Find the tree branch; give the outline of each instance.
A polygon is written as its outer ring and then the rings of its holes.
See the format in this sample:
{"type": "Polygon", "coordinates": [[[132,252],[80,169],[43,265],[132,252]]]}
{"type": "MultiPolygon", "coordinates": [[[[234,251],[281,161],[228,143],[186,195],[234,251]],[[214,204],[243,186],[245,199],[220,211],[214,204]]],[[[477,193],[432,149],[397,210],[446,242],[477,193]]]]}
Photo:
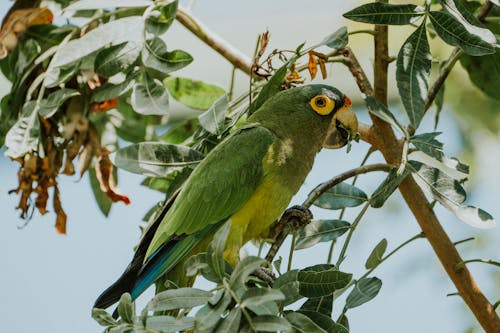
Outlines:
{"type": "Polygon", "coordinates": [[[207,27],[187,10],[179,6],[176,16],[177,21],[193,33],[197,37],[229,61],[235,67],[241,70],[247,74],[250,74],[252,69],[252,59],[233,46],[207,27]]]}

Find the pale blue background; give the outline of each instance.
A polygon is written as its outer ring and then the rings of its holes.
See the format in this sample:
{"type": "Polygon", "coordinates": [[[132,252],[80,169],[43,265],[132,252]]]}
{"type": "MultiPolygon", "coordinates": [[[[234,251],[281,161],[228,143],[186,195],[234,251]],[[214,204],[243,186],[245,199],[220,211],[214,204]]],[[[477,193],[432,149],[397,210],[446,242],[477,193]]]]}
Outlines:
{"type": "MultiPolygon", "coordinates": [[[[36,214],[28,226],[20,230],[23,223],[14,209],[19,198],[6,193],[17,186],[16,172],[18,165],[4,157],[0,157],[0,263],[0,306],[1,330],[5,332],[96,332],[102,330],[90,317],[91,307],[97,295],[119,275],[132,256],[132,249],[140,235],[138,225],[144,214],[154,203],[161,199],[161,195],[139,185],[142,177],[120,171],[120,188],[133,200],[130,206],[115,204],[108,219],[104,218],[95,204],[87,178],[59,177],[64,207],[68,215],[68,235],[57,235],[53,227],[54,215],[50,213],[43,217],[36,214]]],[[[374,272],[385,283],[376,300],[348,312],[352,332],[465,332],[476,320],[465,310],[461,298],[445,296],[455,291],[426,240],[417,240],[374,272]]],[[[314,43],[347,22],[340,16],[353,3],[325,1],[200,1],[196,1],[195,12],[204,22],[247,54],[253,53],[256,35],[267,28],[271,30],[271,48],[293,48],[305,39],[314,43]]],[[[370,210],[353,238],[343,270],[362,275],[365,260],[373,247],[384,237],[389,241],[389,250],[420,231],[399,195],[395,195],[382,210],[370,210]]],[[[475,135],[474,139],[480,163],[475,164],[472,171],[474,189],[470,194],[470,202],[479,204],[495,216],[500,216],[498,201],[500,181],[497,170],[500,160],[498,149],[499,138],[475,135]]],[[[195,62],[179,74],[184,76],[199,78],[228,87],[231,66],[176,23],[166,37],[169,47],[182,49],[194,54],[195,62]]],[[[453,240],[476,236],[479,240],[459,247],[465,258],[498,256],[499,229],[484,231],[472,229],[438,206],[437,211],[453,240]]],[[[367,148],[367,144],[355,144],[349,156],[343,151],[325,151],[320,154],[313,171],[293,203],[300,203],[317,183],[358,164],[367,148]]],[[[493,301],[500,298],[498,285],[499,277],[491,266],[471,264],[470,268],[484,292],[493,301]]],[[[442,123],[446,134],[442,136],[448,154],[452,156],[460,152],[461,140],[453,118],[445,110],[442,123]]],[[[300,267],[319,263],[326,258],[327,244],[314,250],[296,252],[294,264],[300,267]]],[[[329,82],[341,88],[355,98],[360,97],[353,81],[339,65],[329,73],[334,76],[329,82]]],[[[364,46],[370,39],[353,38],[353,48],[370,52],[360,56],[363,65],[370,72],[371,47],[364,46]]],[[[379,177],[363,177],[360,186],[370,193],[383,178],[379,177]]],[[[315,210],[315,217],[336,218],[338,213],[315,210]]],[[[247,87],[247,77],[239,74],[237,87],[240,92],[247,87]]],[[[1,17],[10,3],[0,1],[1,17]]],[[[430,130],[432,119],[427,119],[426,127],[430,130]]],[[[367,121],[363,110],[359,116],[367,121]]],[[[370,161],[380,160],[377,155],[370,161]]]]}

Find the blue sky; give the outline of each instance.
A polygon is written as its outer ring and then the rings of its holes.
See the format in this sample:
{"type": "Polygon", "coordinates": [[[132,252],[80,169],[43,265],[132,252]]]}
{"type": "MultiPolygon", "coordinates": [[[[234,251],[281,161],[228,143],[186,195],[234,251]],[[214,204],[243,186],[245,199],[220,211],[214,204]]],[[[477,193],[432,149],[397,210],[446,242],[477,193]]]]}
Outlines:
{"type": "MultiPolygon", "coordinates": [[[[37,214],[24,229],[15,209],[18,197],[6,193],[17,186],[16,172],[18,165],[4,157],[2,149],[0,159],[0,210],[3,216],[0,225],[0,248],[2,267],[0,278],[2,329],[11,332],[94,332],[102,330],[90,317],[91,306],[99,293],[117,278],[132,257],[132,249],[140,235],[138,225],[145,212],[162,196],[139,185],[143,177],[120,171],[120,188],[133,200],[130,206],[115,204],[108,219],[101,215],[94,201],[87,178],[60,177],[63,205],[68,215],[68,235],[57,235],[53,227],[54,217],[51,213],[41,217],[37,214]]],[[[455,291],[425,240],[417,240],[374,272],[385,284],[375,300],[348,313],[353,332],[463,332],[475,321],[464,309],[458,297],[445,297],[455,291]]],[[[214,1],[196,1],[195,11],[210,27],[248,54],[252,53],[257,34],[270,28],[272,48],[293,48],[304,40],[317,41],[347,22],[341,18],[341,13],[353,5],[346,2],[315,1],[313,6],[304,1],[214,1]]],[[[402,198],[396,194],[383,210],[370,210],[354,237],[343,270],[360,274],[369,251],[383,238],[388,238],[390,250],[419,231],[413,218],[401,204],[402,198]]],[[[194,55],[196,61],[178,75],[197,78],[228,87],[231,66],[199,42],[176,23],[167,34],[168,47],[184,49],[194,55]]],[[[481,162],[473,171],[476,185],[470,199],[495,216],[500,216],[500,208],[497,203],[500,179],[484,179],[480,177],[500,163],[500,153],[486,149],[498,145],[498,137],[484,137],[485,147],[478,147],[481,162]]],[[[355,144],[350,155],[343,151],[325,151],[320,154],[310,176],[292,203],[299,203],[316,184],[358,164],[367,148],[366,144],[355,144]]],[[[437,210],[452,239],[488,235],[487,240],[499,240],[499,228],[488,232],[472,229],[438,206],[437,210]]],[[[491,274],[493,268],[472,264],[471,268],[483,290],[493,299],[500,298],[491,274]]],[[[445,112],[444,116],[446,152],[453,156],[460,151],[460,138],[453,118],[445,112]]],[[[313,251],[297,251],[294,262],[298,268],[321,262],[326,257],[327,245],[320,245],[313,251]]],[[[329,81],[355,98],[359,96],[352,80],[344,71],[338,70],[329,81]]],[[[475,246],[463,245],[467,257],[488,257],[498,253],[498,247],[485,247],[478,241],[475,246]]],[[[381,179],[361,180],[360,186],[370,192],[381,179]]],[[[336,218],[336,213],[316,209],[315,218],[336,218]]],[[[238,74],[237,90],[242,91],[247,85],[247,77],[238,74]]],[[[363,65],[369,69],[371,53],[359,54],[363,65]]],[[[363,51],[366,40],[353,40],[353,47],[363,51]]],[[[0,17],[10,3],[0,1],[0,17]]],[[[423,126],[431,129],[431,118],[423,126]]],[[[373,162],[381,159],[375,155],[373,162]]]]}

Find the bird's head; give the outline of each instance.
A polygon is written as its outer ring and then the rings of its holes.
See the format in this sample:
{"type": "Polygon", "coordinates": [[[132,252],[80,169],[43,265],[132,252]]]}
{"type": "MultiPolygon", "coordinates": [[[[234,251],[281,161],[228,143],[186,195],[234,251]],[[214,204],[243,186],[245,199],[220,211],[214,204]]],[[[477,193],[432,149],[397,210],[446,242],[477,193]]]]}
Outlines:
{"type": "Polygon", "coordinates": [[[323,143],[323,147],[332,149],[341,148],[358,136],[358,123],[357,118],[352,109],[352,103],[350,99],[336,88],[326,85],[321,85],[317,84],[300,87],[301,91],[304,96],[304,102],[307,102],[308,111],[314,114],[316,118],[321,118],[323,122],[325,121],[329,122],[327,134],[323,143]]]}

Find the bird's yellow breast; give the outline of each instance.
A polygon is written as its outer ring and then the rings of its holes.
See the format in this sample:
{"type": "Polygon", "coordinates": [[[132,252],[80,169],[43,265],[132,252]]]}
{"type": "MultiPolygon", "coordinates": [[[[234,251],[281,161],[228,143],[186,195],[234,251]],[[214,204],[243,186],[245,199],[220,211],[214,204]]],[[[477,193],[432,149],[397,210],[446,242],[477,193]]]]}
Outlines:
{"type": "Polygon", "coordinates": [[[231,224],[231,229],[224,254],[225,258],[233,265],[237,263],[239,259],[239,248],[250,240],[266,237],[271,225],[280,215],[289,203],[292,194],[273,177],[268,175],[259,186],[251,197],[240,210],[239,210],[230,218],[231,224]]]}

